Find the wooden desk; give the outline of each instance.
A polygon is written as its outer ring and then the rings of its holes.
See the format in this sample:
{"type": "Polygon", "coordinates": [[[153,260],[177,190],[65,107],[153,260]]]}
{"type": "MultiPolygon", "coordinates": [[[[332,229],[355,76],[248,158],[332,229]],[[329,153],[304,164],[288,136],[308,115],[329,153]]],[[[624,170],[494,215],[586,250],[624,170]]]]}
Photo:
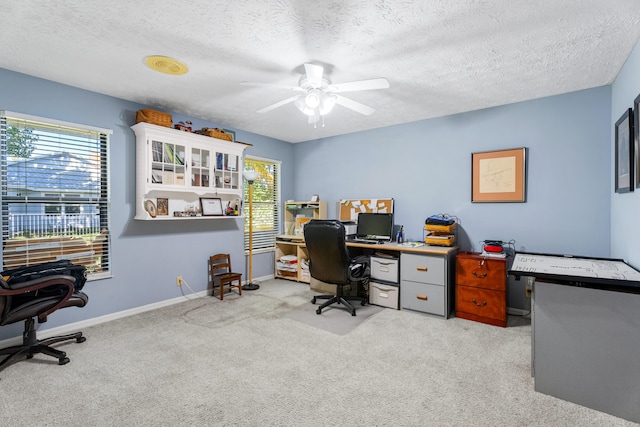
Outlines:
{"type": "MultiPolygon", "coordinates": [[[[455,288],[455,258],[459,246],[448,247],[429,245],[414,247],[395,243],[377,244],[371,244],[347,242],[347,246],[355,252],[359,250],[362,254],[371,255],[380,252],[394,255],[400,259],[400,308],[418,311],[446,318],[451,316],[455,308],[455,300],[454,296],[455,288]]],[[[282,235],[276,237],[275,262],[274,277],[307,283],[311,282],[307,266],[308,256],[303,236],[282,235]],[[289,266],[281,264],[280,260],[285,255],[295,259],[295,263],[289,266]]],[[[317,287],[322,287],[318,283],[312,284],[317,287]]]]}
{"type": "Polygon", "coordinates": [[[368,244],[347,242],[347,247],[363,249],[363,253],[372,255],[378,252],[390,254],[398,254],[400,259],[400,308],[417,311],[447,318],[453,314],[455,307],[455,282],[455,257],[459,246],[449,247],[426,245],[415,247],[394,243],[380,244],[368,244]]]}

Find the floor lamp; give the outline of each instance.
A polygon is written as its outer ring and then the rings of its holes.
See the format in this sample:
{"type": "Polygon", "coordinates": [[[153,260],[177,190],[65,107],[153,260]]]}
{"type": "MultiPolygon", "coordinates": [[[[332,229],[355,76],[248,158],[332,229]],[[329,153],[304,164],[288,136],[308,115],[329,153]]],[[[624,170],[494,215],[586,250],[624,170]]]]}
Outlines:
{"type": "Polygon", "coordinates": [[[259,174],[254,170],[251,170],[242,172],[244,177],[248,183],[249,187],[249,281],[244,285],[242,287],[243,290],[258,290],[260,285],[253,283],[252,272],[252,234],[253,230],[252,221],[253,216],[252,207],[253,198],[252,191],[254,181],[257,179],[259,174]]]}

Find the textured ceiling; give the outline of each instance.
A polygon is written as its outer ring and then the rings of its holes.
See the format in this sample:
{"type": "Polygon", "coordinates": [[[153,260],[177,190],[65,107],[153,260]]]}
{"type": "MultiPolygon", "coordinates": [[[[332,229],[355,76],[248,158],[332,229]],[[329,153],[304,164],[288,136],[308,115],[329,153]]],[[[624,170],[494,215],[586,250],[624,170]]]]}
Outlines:
{"type": "Polygon", "coordinates": [[[637,0],[414,0],[192,0],[185,2],[162,0],[59,1],[3,0],[0,6],[0,67],[198,118],[290,142],[298,142],[516,102],[610,84],[616,76],[640,36],[640,6],[637,0]],[[292,103],[260,115],[256,110],[296,94],[283,88],[243,86],[244,81],[296,86],[305,61],[323,65],[334,84],[383,76],[389,80],[390,89],[349,93],[347,97],[377,109],[368,117],[338,106],[325,118],[325,127],[311,125],[292,103]],[[178,77],[152,71],[143,62],[148,55],[163,55],[179,59],[189,67],[189,73],[178,77]]]}

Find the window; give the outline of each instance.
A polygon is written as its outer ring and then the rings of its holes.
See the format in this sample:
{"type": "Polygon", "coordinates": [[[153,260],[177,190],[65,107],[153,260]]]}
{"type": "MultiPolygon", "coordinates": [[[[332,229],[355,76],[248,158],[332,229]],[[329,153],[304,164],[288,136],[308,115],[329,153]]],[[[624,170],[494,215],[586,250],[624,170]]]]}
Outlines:
{"type": "Polygon", "coordinates": [[[0,182],[2,198],[2,264],[3,270],[45,262],[66,259],[86,266],[88,279],[110,275],[108,152],[108,137],[111,131],[87,126],[50,120],[6,111],[0,111],[0,182]]]}
{"type": "MultiPolygon", "coordinates": [[[[280,227],[279,215],[280,197],[280,162],[266,159],[252,158],[244,158],[244,170],[254,170],[258,172],[258,178],[253,182],[252,224],[253,228],[252,237],[252,247],[254,251],[262,249],[273,249],[275,245],[275,236],[279,233],[280,227]]],[[[244,184],[244,215],[249,216],[249,185],[244,184]]],[[[246,251],[249,247],[249,221],[245,220],[244,247],[246,251]]]]}

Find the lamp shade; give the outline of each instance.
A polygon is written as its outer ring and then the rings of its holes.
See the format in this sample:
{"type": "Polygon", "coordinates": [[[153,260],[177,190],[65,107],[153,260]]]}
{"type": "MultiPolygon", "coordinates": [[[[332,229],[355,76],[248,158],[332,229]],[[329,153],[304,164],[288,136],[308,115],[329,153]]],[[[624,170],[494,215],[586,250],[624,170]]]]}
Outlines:
{"type": "Polygon", "coordinates": [[[257,171],[253,170],[246,170],[248,171],[244,171],[243,174],[244,178],[250,183],[251,183],[257,179],[259,175],[259,174],[257,171]]]}

